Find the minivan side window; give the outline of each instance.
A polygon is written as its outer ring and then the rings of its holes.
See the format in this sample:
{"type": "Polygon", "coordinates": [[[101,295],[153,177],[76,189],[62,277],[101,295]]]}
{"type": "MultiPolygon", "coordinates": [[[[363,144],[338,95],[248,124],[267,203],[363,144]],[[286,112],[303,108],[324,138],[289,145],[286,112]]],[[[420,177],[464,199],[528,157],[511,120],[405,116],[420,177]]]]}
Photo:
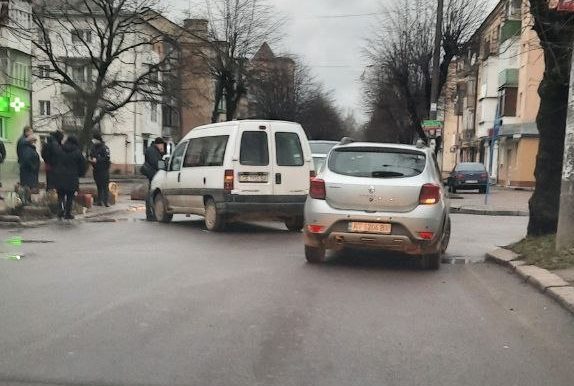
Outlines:
{"type": "Polygon", "coordinates": [[[181,170],[182,165],[187,144],[187,142],[182,142],[176,147],[172,155],[171,160],[169,171],[177,171],[181,170]]]}
{"type": "Polygon", "coordinates": [[[242,135],[240,149],[240,165],[257,166],[265,166],[269,165],[269,160],[268,139],[266,131],[245,131],[242,135]]]}
{"type": "Polygon", "coordinates": [[[191,139],[185,156],[184,167],[222,166],[224,161],[225,152],[229,136],[212,136],[210,137],[204,137],[191,139]]]}
{"type": "Polygon", "coordinates": [[[277,132],[275,135],[277,159],[277,166],[300,166],[304,165],[304,156],[298,133],[289,132],[277,132]]]}

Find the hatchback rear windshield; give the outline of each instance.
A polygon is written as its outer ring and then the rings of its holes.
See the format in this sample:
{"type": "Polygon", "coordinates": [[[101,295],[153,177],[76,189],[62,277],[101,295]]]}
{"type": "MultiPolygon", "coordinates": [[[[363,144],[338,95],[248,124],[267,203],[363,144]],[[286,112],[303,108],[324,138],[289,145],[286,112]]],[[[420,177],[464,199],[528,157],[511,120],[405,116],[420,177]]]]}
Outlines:
{"type": "Polygon", "coordinates": [[[480,163],[461,163],[456,166],[456,171],[466,171],[479,172],[483,172],[486,170],[484,165],[480,163]]]}
{"type": "Polygon", "coordinates": [[[394,178],[413,177],[422,173],[426,164],[426,157],[424,153],[406,149],[359,147],[353,147],[351,148],[341,148],[337,149],[331,153],[328,163],[329,169],[336,173],[349,176],[379,178],[394,178]]]}

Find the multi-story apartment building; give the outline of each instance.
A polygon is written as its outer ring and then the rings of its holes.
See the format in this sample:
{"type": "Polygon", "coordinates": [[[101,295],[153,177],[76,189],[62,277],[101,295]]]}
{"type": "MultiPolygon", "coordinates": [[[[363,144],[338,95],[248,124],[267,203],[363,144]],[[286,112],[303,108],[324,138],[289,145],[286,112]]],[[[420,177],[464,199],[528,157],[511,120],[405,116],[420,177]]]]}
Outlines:
{"type": "Polygon", "coordinates": [[[22,133],[24,127],[31,124],[31,111],[30,107],[31,95],[31,43],[28,35],[31,27],[31,0],[2,0],[0,4],[0,137],[4,141],[7,152],[7,161],[0,166],[5,175],[14,174],[17,166],[16,147],[17,140],[22,133]]]}
{"type": "MultiPolygon", "coordinates": [[[[133,172],[135,166],[143,163],[146,144],[155,137],[162,135],[162,97],[151,98],[137,91],[130,102],[112,114],[105,117],[94,130],[99,130],[110,148],[112,161],[112,171],[133,172]]],[[[81,98],[77,89],[67,84],[52,79],[52,64],[46,55],[39,48],[33,48],[33,64],[35,79],[33,83],[33,121],[35,131],[44,136],[57,129],[61,129],[68,133],[80,134],[83,128],[87,102],[81,98]]],[[[98,29],[95,24],[100,20],[97,15],[86,18],[85,14],[72,11],[62,11],[62,17],[58,19],[53,17],[55,10],[50,10],[50,17],[45,18],[44,23],[46,31],[52,44],[52,52],[59,64],[66,69],[67,74],[80,88],[89,92],[94,87],[97,74],[91,60],[90,51],[99,53],[100,47],[98,29]]],[[[121,39],[127,47],[133,47],[124,51],[111,65],[107,73],[106,82],[115,82],[118,87],[108,89],[106,97],[122,101],[130,91],[131,82],[149,71],[150,66],[154,66],[161,60],[162,48],[161,44],[136,44],[158,34],[149,24],[141,23],[133,33],[126,33],[121,39]]],[[[161,81],[161,75],[158,71],[155,81],[161,81]]]]}
{"type": "MultiPolygon", "coordinates": [[[[469,50],[465,56],[457,59],[457,69],[464,69],[451,74],[459,88],[463,88],[466,96],[464,103],[468,111],[455,140],[450,140],[451,152],[444,151],[443,165],[452,165],[456,160],[484,162],[489,169],[492,178],[502,185],[507,186],[528,187],[534,185],[534,168],[538,145],[538,133],[535,121],[540,100],[537,91],[544,69],[544,58],[536,34],[530,27],[532,22],[526,0],[501,0],[472,37],[469,50]],[[472,89],[476,90],[474,94],[468,92],[472,89]],[[469,77],[469,70],[473,75],[469,77]]],[[[447,115],[445,122],[445,132],[453,134],[455,123],[461,126],[460,122],[447,115]]],[[[465,112],[459,107],[445,110],[455,111],[464,116],[465,112]]],[[[447,99],[447,103],[456,103],[447,99]]]]}

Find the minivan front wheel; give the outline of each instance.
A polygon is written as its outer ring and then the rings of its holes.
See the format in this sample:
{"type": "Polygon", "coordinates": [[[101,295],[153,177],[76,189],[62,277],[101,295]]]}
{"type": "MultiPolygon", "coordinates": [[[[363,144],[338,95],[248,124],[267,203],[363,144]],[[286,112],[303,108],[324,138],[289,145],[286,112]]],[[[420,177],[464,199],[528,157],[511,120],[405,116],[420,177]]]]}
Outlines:
{"type": "Polygon", "coordinates": [[[225,221],[223,217],[219,212],[217,208],[214,200],[210,198],[206,200],[205,207],[205,223],[207,230],[211,231],[216,232],[224,230],[225,226],[225,221]]]}
{"type": "Polygon", "coordinates": [[[163,223],[167,223],[171,222],[173,218],[173,214],[169,214],[167,211],[167,205],[165,200],[161,193],[158,193],[154,199],[154,210],[153,212],[157,221],[163,223]]]}
{"type": "Polygon", "coordinates": [[[307,261],[312,264],[319,264],[325,262],[326,253],[326,249],[323,247],[316,247],[305,245],[305,256],[307,261]]]}

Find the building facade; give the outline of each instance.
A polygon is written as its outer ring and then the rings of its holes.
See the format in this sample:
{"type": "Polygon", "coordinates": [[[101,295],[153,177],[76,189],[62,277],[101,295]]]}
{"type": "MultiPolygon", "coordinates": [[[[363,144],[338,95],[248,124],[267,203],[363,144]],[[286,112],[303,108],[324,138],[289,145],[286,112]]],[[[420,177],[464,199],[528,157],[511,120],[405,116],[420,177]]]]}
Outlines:
{"type": "Polygon", "coordinates": [[[31,1],[21,0],[0,1],[0,137],[5,144],[7,152],[7,159],[0,167],[4,176],[17,174],[16,142],[21,135],[25,126],[31,126],[31,42],[28,34],[31,27],[31,1]]]}
{"type": "Polygon", "coordinates": [[[526,0],[501,0],[472,37],[466,54],[457,60],[457,71],[450,74],[458,88],[457,94],[464,95],[463,106],[449,109],[459,113],[459,120],[445,119],[445,132],[458,133],[449,143],[451,151],[444,151],[443,165],[452,165],[459,161],[470,161],[483,162],[489,171],[492,179],[502,186],[517,187],[534,187],[534,171],[539,135],[535,123],[540,101],[537,90],[544,72],[544,58],[537,35],[531,28],[532,21],[526,0]],[[455,131],[454,125],[463,128],[455,131]]]}

